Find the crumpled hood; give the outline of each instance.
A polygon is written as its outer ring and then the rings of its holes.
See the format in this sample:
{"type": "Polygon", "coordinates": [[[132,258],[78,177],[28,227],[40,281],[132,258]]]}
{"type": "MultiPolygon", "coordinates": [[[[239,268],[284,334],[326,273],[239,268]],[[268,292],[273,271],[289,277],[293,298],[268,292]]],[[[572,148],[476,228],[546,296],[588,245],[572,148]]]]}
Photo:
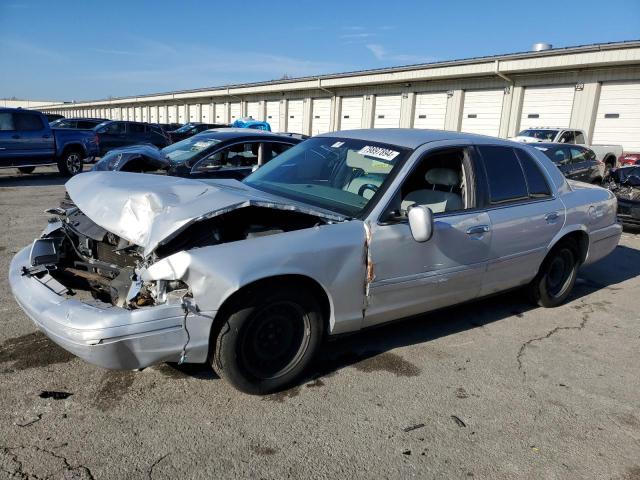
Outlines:
{"type": "Polygon", "coordinates": [[[78,208],[97,225],[143,248],[146,257],[161,244],[169,240],[195,221],[216,216],[235,209],[252,205],[303,212],[320,216],[329,220],[344,220],[341,216],[253,189],[235,180],[219,180],[211,183],[188,179],[166,176],[120,172],[86,172],[71,178],[65,185],[69,196],[78,208]]]}

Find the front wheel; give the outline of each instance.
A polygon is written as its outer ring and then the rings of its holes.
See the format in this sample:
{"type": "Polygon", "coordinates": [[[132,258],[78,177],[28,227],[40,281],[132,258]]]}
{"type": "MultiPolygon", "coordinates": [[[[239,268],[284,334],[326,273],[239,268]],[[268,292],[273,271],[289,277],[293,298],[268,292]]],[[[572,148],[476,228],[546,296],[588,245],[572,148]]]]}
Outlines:
{"type": "Polygon", "coordinates": [[[316,298],[307,289],[290,284],[268,287],[263,291],[249,291],[239,297],[225,315],[221,330],[211,342],[213,348],[212,365],[215,371],[242,392],[261,395],[281,390],[291,384],[309,364],[321,344],[324,325],[322,311],[316,298]]]}
{"type": "Polygon", "coordinates": [[[549,308],[558,306],[564,302],[571,292],[576,280],[579,265],[578,252],[575,242],[571,240],[565,240],[556,245],[545,259],[537,275],[528,286],[527,290],[532,301],[540,306],[549,308]]]}
{"type": "Polygon", "coordinates": [[[83,161],[81,152],[77,150],[70,150],[62,154],[62,157],[58,161],[58,168],[60,173],[64,176],[70,177],[82,172],[83,166],[83,161]]]}

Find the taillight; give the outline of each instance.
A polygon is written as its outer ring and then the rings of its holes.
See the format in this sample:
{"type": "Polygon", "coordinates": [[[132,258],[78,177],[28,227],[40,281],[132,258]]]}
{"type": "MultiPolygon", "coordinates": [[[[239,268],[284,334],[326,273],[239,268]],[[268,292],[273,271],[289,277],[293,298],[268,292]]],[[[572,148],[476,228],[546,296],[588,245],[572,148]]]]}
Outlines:
{"type": "Polygon", "coordinates": [[[94,143],[97,145],[99,145],[99,136],[97,133],[94,138],[94,143]]]}

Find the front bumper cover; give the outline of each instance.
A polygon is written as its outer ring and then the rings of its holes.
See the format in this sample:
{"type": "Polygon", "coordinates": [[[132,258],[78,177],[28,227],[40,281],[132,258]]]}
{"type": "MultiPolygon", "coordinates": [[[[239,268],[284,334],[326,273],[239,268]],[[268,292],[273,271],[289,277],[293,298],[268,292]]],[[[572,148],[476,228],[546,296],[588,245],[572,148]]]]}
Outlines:
{"type": "Polygon", "coordinates": [[[26,247],[17,253],[11,262],[9,274],[10,287],[18,304],[42,332],[64,349],[93,364],[109,369],[137,369],[161,362],[179,361],[182,350],[187,344],[185,362],[198,363],[206,361],[208,353],[209,335],[215,312],[190,312],[186,319],[182,304],[167,304],[130,310],[99,302],[83,302],[60,294],[60,284],[47,274],[41,279],[23,274],[23,267],[30,267],[30,247],[26,247]],[[184,321],[189,335],[182,326],[184,321]]]}

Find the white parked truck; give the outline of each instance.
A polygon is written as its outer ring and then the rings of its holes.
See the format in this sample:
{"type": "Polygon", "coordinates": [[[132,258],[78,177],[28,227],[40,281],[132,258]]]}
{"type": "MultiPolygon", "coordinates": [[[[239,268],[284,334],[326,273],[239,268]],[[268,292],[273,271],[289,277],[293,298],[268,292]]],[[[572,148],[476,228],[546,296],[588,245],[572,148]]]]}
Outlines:
{"type": "Polygon", "coordinates": [[[583,130],[577,129],[568,129],[552,127],[538,127],[523,130],[515,137],[511,139],[513,140],[525,143],[548,142],[576,144],[585,146],[593,151],[600,162],[604,163],[606,171],[617,166],[618,158],[623,154],[623,147],[620,145],[589,145],[587,142],[587,135],[583,130]]]}

